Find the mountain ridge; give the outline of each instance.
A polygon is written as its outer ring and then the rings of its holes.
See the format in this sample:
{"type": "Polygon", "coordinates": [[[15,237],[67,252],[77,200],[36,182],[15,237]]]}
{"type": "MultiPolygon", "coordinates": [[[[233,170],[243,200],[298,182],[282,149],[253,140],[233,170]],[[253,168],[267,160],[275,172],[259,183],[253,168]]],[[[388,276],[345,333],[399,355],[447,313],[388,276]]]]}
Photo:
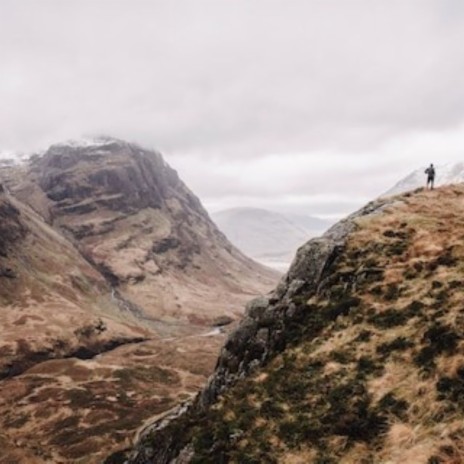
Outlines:
{"type": "Polygon", "coordinates": [[[459,239],[464,227],[461,217],[464,186],[458,185],[377,200],[332,228],[321,238],[311,240],[300,249],[289,272],[270,296],[249,303],[245,318],[224,344],[214,375],[191,406],[153,425],[137,444],[128,461],[133,464],[158,463],[268,462],[272,463],[369,462],[412,463],[417,464],[459,462],[464,458],[462,419],[464,415],[459,396],[464,368],[461,298],[464,273],[461,262],[464,251],[459,239]]]}
{"type": "MultiPolygon", "coordinates": [[[[435,187],[464,182],[464,162],[460,162],[458,163],[451,163],[435,166],[436,172],[435,187]]],[[[420,188],[425,186],[426,180],[426,176],[425,172],[426,166],[425,166],[412,172],[398,182],[390,189],[382,195],[382,197],[400,194],[420,188]]]]}
{"type": "MultiPolygon", "coordinates": [[[[188,301],[177,301],[184,293],[180,287],[201,285],[206,293],[211,283],[205,284],[201,281],[213,277],[232,289],[238,285],[233,275],[247,276],[252,288],[252,275],[262,276],[270,282],[278,275],[254,263],[234,249],[212,222],[197,197],[190,192],[174,170],[170,168],[159,153],[117,139],[105,137],[94,143],[55,144],[39,156],[33,156],[28,165],[11,169],[4,182],[13,194],[36,210],[39,214],[74,241],[85,257],[98,266],[120,287],[120,292],[140,306],[151,305],[142,295],[147,285],[158,287],[158,293],[166,296],[159,300],[159,310],[167,317],[169,312],[179,318],[178,305],[185,305],[188,301]],[[197,267],[194,274],[201,275],[201,268],[214,267],[221,261],[229,263],[229,271],[205,270],[203,279],[190,279],[187,267],[197,267]]],[[[209,318],[204,300],[196,302],[189,298],[188,303],[200,318],[209,318]]]]}

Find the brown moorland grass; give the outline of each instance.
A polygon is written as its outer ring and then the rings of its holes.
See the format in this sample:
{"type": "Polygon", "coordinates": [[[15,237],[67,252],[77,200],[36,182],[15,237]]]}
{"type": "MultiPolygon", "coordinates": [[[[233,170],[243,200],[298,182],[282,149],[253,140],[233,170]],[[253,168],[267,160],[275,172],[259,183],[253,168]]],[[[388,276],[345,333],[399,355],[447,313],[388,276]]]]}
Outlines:
{"type": "Polygon", "coordinates": [[[464,463],[464,185],[456,185],[399,196],[393,204],[380,214],[358,219],[359,228],[350,235],[345,249],[335,268],[332,286],[324,296],[316,297],[305,303],[313,318],[299,331],[290,347],[253,375],[238,382],[200,420],[191,433],[195,451],[192,463],[214,463],[219,457],[233,463],[336,463],[433,464],[464,463]],[[353,287],[337,285],[337,275],[348,272],[359,275],[366,269],[380,269],[373,278],[360,281],[353,287]],[[330,309],[344,298],[358,298],[358,303],[346,313],[330,319],[330,309]],[[317,333],[310,328],[316,316],[319,326],[317,333]]]}

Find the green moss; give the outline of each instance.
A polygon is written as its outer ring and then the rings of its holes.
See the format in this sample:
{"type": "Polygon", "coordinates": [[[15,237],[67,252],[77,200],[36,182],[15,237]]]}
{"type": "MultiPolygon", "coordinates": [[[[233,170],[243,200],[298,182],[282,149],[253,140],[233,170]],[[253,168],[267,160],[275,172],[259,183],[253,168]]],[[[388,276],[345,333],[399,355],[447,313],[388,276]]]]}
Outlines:
{"type": "Polygon", "coordinates": [[[329,356],[330,359],[338,363],[343,364],[348,364],[354,361],[354,357],[352,352],[351,354],[348,350],[344,349],[345,350],[332,351],[329,356]]]}
{"type": "Polygon", "coordinates": [[[434,260],[427,265],[427,269],[432,272],[436,270],[439,266],[450,267],[455,267],[458,263],[458,259],[453,256],[453,248],[449,246],[444,252],[444,253],[434,260]]]}
{"type": "Polygon", "coordinates": [[[463,281],[457,280],[451,280],[453,281],[449,282],[448,287],[450,289],[456,289],[464,286],[464,285],[463,281]]]}
{"type": "Polygon", "coordinates": [[[402,290],[397,284],[393,284],[391,283],[387,285],[383,294],[384,299],[387,301],[394,301],[398,299],[401,296],[402,290]]]}
{"type": "Polygon", "coordinates": [[[137,381],[146,382],[154,382],[168,384],[173,384],[179,382],[179,377],[177,373],[171,370],[162,368],[155,365],[147,367],[141,366],[119,369],[114,372],[114,377],[118,379],[123,386],[128,387],[137,381]]]}
{"type": "Polygon", "coordinates": [[[376,327],[382,329],[386,329],[394,327],[405,324],[408,320],[410,316],[407,312],[391,308],[381,312],[377,313],[368,318],[368,322],[372,324],[376,327]]]}
{"type": "Polygon", "coordinates": [[[319,335],[321,331],[337,320],[337,318],[348,314],[360,305],[360,299],[356,297],[349,297],[338,301],[332,302],[329,306],[321,305],[311,305],[297,306],[293,312],[292,317],[287,320],[284,328],[285,334],[285,345],[292,346],[306,339],[313,339],[319,335]]]}
{"type": "Polygon", "coordinates": [[[375,360],[367,357],[368,356],[363,356],[358,359],[357,365],[357,372],[356,374],[358,378],[363,379],[367,378],[369,376],[377,376],[381,375],[384,369],[383,365],[379,363],[375,360]]]}
{"type": "Polygon", "coordinates": [[[435,357],[441,354],[451,354],[454,352],[461,337],[448,325],[443,325],[436,321],[424,334],[422,338],[422,342],[424,345],[415,357],[414,362],[425,371],[429,371],[435,368],[435,357]]]}
{"type": "Polygon", "coordinates": [[[374,286],[370,289],[370,293],[373,295],[378,296],[382,296],[384,291],[384,290],[382,285],[378,285],[374,286]]]}
{"type": "Polygon", "coordinates": [[[438,400],[446,400],[450,401],[454,404],[458,405],[462,409],[464,409],[464,367],[461,367],[458,371],[456,377],[444,377],[440,378],[436,385],[438,400]]]}
{"type": "Polygon", "coordinates": [[[293,448],[298,447],[305,442],[317,442],[323,434],[323,429],[317,420],[311,419],[309,415],[299,414],[293,419],[282,421],[279,426],[277,434],[279,438],[285,442],[287,446],[293,448]]]}
{"type": "Polygon", "coordinates": [[[405,308],[406,313],[408,317],[412,317],[421,315],[425,307],[424,303],[420,301],[414,300],[405,308]]]}
{"type": "Polygon", "coordinates": [[[325,453],[320,453],[315,459],[314,464],[337,464],[338,462],[338,460],[334,458],[329,456],[325,453]]]}
{"type": "Polygon", "coordinates": [[[413,268],[411,267],[407,267],[403,274],[403,275],[406,280],[410,280],[414,279],[418,276],[418,272],[413,268]]]}
{"type": "Polygon", "coordinates": [[[329,321],[333,321],[342,315],[344,316],[348,315],[353,308],[359,307],[361,300],[357,297],[348,297],[338,301],[327,308],[326,312],[326,316],[329,321]]]}
{"type": "Polygon", "coordinates": [[[397,240],[385,246],[385,252],[384,252],[387,257],[399,256],[403,255],[408,248],[409,246],[408,241],[404,240],[397,240]]]}
{"type": "Polygon", "coordinates": [[[78,409],[84,407],[89,407],[89,399],[91,396],[91,392],[87,389],[80,389],[74,388],[76,389],[70,389],[65,392],[66,397],[70,402],[70,407],[73,409],[78,409]]]}
{"type": "Polygon", "coordinates": [[[390,238],[397,238],[402,240],[406,240],[408,237],[408,236],[407,232],[403,231],[399,231],[390,229],[388,229],[383,232],[383,236],[390,238]]]}
{"type": "Polygon", "coordinates": [[[401,336],[389,342],[383,343],[376,348],[377,353],[381,354],[385,358],[389,356],[393,351],[403,351],[414,346],[414,343],[410,340],[409,340],[402,336],[401,336]]]}
{"type": "Polygon", "coordinates": [[[123,464],[127,462],[129,456],[128,455],[128,450],[124,451],[124,450],[120,451],[115,452],[106,458],[103,464],[123,464]]]}
{"type": "Polygon", "coordinates": [[[442,464],[443,462],[439,457],[435,456],[432,456],[428,459],[427,464],[442,464]]]}
{"type": "Polygon", "coordinates": [[[20,428],[24,426],[30,419],[30,415],[26,413],[19,413],[19,414],[15,416],[12,418],[8,418],[5,422],[6,427],[15,428],[20,428]]]}
{"type": "Polygon", "coordinates": [[[266,399],[261,405],[259,411],[260,416],[266,419],[279,419],[283,417],[284,411],[280,404],[276,401],[272,399],[266,399]]]}
{"type": "Polygon", "coordinates": [[[360,332],[360,334],[356,337],[355,341],[358,342],[369,342],[372,336],[372,332],[369,330],[365,330],[365,329],[360,332]]]}
{"type": "Polygon", "coordinates": [[[383,413],[388,413],[394,415],[402,420],[406,420],[406,412],[409,406],[408,402],[403,399],[398,399],[391,391],[381,398],[378,404],[378,410],[383,413]]]}
{"type": "Polygon", "coordinates": [[[346,295],[346,290],[345,285],[333,285],[330,289],[330,298],[332,299],[339,300],[343,299],[346,295]]]}
{"type": "Polygon", "coordinates": [[[335,386],[327,395],[327,399],[330,406],[326,414],[321,417],[321,421],[327,429],[328,434],[346,436],[353,441],[358,441],[369,442],[376,438],[385,428],[387,419],[371,408],[370,402],[370,398],[363,383],[353,379],[345,384],[335,386]]]}

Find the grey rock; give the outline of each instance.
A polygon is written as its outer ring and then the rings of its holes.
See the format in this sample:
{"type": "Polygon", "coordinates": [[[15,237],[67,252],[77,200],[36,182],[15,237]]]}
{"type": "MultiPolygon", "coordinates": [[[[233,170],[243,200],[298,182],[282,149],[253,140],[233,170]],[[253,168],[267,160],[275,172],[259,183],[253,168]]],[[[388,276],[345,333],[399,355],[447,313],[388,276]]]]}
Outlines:
{"type": "Polygon", "coordinates": [[[242,354],[246,349],[247,344],[250,339],[254,336],[257,330],[258,325],[256,321],[250,318],[245,318],[237,329],[234,330],[230,335],[225,345],[226,349],[231,353],[236,354],[242,354]]]}
{"type": "Polygon", "coordinates": [[[253,319],[259,319],[262,315],[269,305],[269,299],[265,297],[259,297],[254,299],[247,303],[245,311],[245,315],[253,319]]]}
{"type": "Polygon", "coordinates": [[[261,328],[263,329],[259,329],[256,336],[257,340],[258,340],[263,343],[267,343],[269,335],[269,329],[267,328],[261,328]]]}

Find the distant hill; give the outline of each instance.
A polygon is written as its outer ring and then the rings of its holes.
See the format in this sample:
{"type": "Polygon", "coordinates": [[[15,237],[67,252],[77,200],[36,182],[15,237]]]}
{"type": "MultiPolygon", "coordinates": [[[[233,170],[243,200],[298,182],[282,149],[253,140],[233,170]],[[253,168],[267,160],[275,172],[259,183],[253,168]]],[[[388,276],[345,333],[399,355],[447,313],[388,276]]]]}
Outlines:
{"type": "Polygon", "coordinates": [[[259,262],[281,270],[286,270],[293,258],[298,247],[304,244],[309,238],[319,235],[328,228],[330,222],[309,216],[293,214],[285,214],[258,208],[233,208],[216,213],[212,215],[213,220],[226,235],[231,242],[244,253],[259,262]]]}
{"type": "MultiPolygon", "coordinates": [[[[464,162],[448,164],[445,165],[436,166],[436,179],[435,184],[436,186],[445,185],[464,182],[464,162]]],[[[426,180],[426,176],[424,172],[427,166],[424,167],[414,171],[400,181],[383,195],[381,196],[387,196],[399,194],[425,186],[426,180]]]]}

